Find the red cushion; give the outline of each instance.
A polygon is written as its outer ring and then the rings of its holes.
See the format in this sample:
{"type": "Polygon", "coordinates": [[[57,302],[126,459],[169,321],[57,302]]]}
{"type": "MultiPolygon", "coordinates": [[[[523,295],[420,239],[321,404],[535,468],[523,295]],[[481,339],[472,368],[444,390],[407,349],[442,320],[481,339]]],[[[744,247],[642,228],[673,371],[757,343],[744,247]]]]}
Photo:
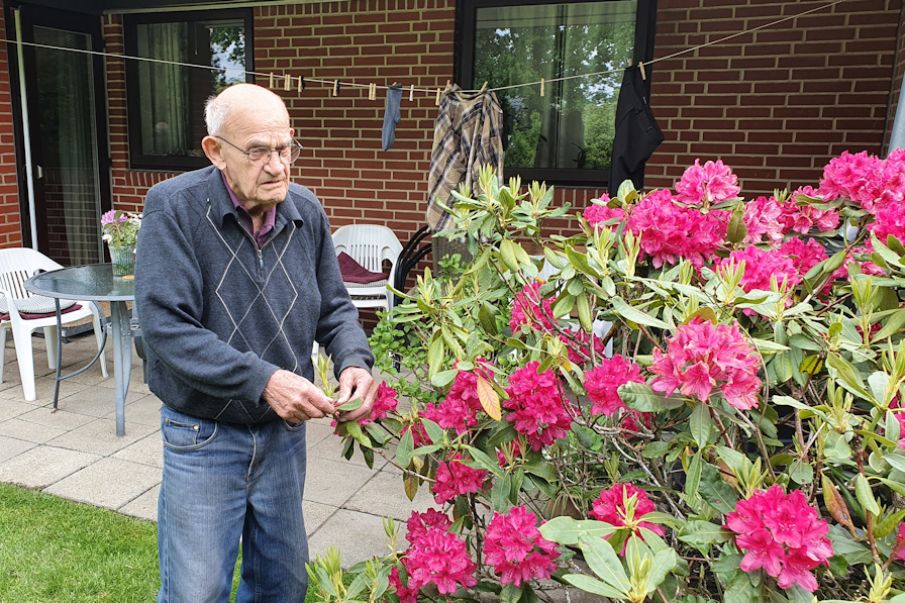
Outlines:
{"type": "MultiPolygon", "coordinates": [[[[43,313],[32,313],[20,312],[20,315],[23,319],[28,320],[53,317],[55,316],[55,312],[43,313]]],[[[69,313],[81,309],[82,306],[77,303],[61,310],[61,314],[69,313]]],[[[0,320],[10,320],[10,314],[3,311],[0,315],[0,320]]]]}
{"type": "Polygon", "coordinates": [[[372,272],[363,267],[353,258],[344,252],[340,252],[337,257],[342,277],[344,282],[360,284],[366,284],[386,280],[387,276],[384,273],[372,272]]]}

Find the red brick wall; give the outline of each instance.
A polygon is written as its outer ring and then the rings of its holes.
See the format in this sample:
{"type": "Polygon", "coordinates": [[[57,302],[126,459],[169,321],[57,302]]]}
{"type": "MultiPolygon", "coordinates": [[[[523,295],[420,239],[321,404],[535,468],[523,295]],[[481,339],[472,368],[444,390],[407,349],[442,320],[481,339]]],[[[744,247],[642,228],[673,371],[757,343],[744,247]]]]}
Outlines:
{"type": "Polygon", "coordinates": [[[898,30],[898,38],[893,85],[890,94],[890,105],[887,114],[887,123],[886,134],[884,140],[884,148],[887,149],[891,138],[892,129],[900,97],[900,92],[905,76],[905,6],[903,6],[900,15],[898,30]]]}
{"type": "MultiPolygon", "coordinates": [[[[775,187],[817,182],[826,160],[845,149],[880,152],[886,120],[901,0],[851,0],[834,8],[655,65],[652,104],[667,139],[648,164],[646,187],[670,185],[694,159],[723,159],[738,172],[745,195],[771,191],[775,187]]],[[[292,120],[306,148],[297,166],[296,180],[310,186],[321,198],[334,225],[363,221],[385,223],[395,229],[403,243],[422,221],[435,111],[433,95],[404,99],[394,147],[386,153],[379,149],[383,114],[383,92],[369,102],[366,89],[343,88],[339,97],[330,97],[328,88],[312,84],[301,94],[281,91],[280,81],[276,90],[287,102],[292,120]]],[[[430,88],[444,85],[453,74],[454,0],[347,0],[324,3],[255,8],[254,54],[256,71],[384,85],[395,80],[430,88]]],[[[823,0],[784,2],[765,0],[659,0],[656,47],[659,56],[818,6],[823,0]]],[[[137,210],[148,187],[171,174],[128,170],[124,72],[122,61],[107,60],[115,206],[137,210]]],[[[121,19],[113,15],[103,20],[109,51],[122,52],[121,19]]],[[[559,187],[557,199],[580,207],[602,191],[559,187]]]]}
{"type": "MultiPolygon", "coordinates": [[[[3,43],[0,47],[0,247],[14,247],[22,245],[22,240],[19,197],[17,174],[11,91],[17,88],[17,82],[12,82],[8,61],[7,45],[3,43]]],[[[0,30],[5,36],[6,28],[4,13],[4,2],[0,0],[0,30]]]]}
{"type": "MultiPolygon", "coordinates": [[[[881,153],[887,112],[901,0],[852,0],[820,12],[655,65],[651,104],[668,138],[648,164],[646,185],[669,185],[695,159],[722,159],[734,168],[741,180],[743,194],[770,192],[775,187],[816,184],[827,159],[847,149],[881,153]]],[[[764,0],[659,0],[656,51],[658,57],[825,4],[824,0],[788,2],[764,0]]]]}

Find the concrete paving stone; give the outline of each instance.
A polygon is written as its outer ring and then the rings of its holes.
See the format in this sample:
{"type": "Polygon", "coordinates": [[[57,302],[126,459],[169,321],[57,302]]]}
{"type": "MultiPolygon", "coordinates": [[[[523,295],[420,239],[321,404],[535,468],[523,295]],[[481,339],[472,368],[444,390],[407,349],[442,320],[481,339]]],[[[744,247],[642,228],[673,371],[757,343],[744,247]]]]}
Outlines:
{"type": "Polygon", "coordinates": [[[118,509],[118,512],[144,519],[157,522],[158,501],[160,486],[159,484],[127,503],[118,509]]]}
{"type": "Polygon", "coordinates": [[[12,437],[37,443],[44,443],[67,432],[67,430],[61,428],[42,425],[34,422],[22,420],[23,419],[15,418],[0,422],[0,436],[5,436],[12,437]]]}
{"type": "Polygon", "coordinates": [[[130,392],[125,409],[126,422],[127,428],[132,423],[136,423],[153,426],[159,428],[161,420],[160,417],[160,410],[162,403],[156,396],[130,392]]]}
{"type": "Polygon", "coordinates": [[[371,478],[374,472],[368,468],[343,461],[337,461],[318,459],[308,457],[307,472],[304,499],[340,507],[362,486],[371,478]]]}
{"type": "Polygon", "coordinates": [[[37,446],[1,463],[0,464],[0,482],[14,483],[32,488],[44,488],[74,473],[100,459],[97,455],[47,446],[37,446]]]}
{"type": "MultiPolygon", "coordinates": [[[[55,381],[53,377],[43,377],[36,379],[36,400],[32,401],[26,401],[17,374],[16,377],[16,386],[5,389],[0,391],[0,398],[22,402],[38,406],[43,406],[51,403],[53,398],[55,381]]],[[[60,387],[60,399],[83,390],[89,386],[71,381],[63,381],[60,387]]]]}
{"type": "MultiPolygon", "coordinates": [[[[51,443],[55,446],[106,456],[110,455],[136,442],[156,430],[156,427],[134,423],[129,423],[127,413],[126,430],[125,436],[116,436],[115,419],[101,418],[54,438],[51,443]]],[[[0,429],[4,425],[0,424],[0,429]]]]}
{"type": "Polygon", "coordinates": [[[335,437],[332,426],[321,422],[309,421],[306,427],[306,439],[309,450],[314,446],[329,437],[335,437]]]}
{"type": "MultiPolygon", "coordinates": [[[[59,408],[75,413],[91,416],[97,418],[113,416],[115,412],[115,399],[113,389],[86,386],[85,389],[70,394],[59,400],[59,408]]],[[[127,407],[129,398],[127,396],[127,407]]]]}
{"type": "Polygon", "coordinates": [[[25,421],[29,421],[38,424],[65,430],[72,430],[97,419],[91,416],[60,410],[54,412],[52,408],[41,407],[33,409],[29,412],[21,415],[18,418],[25,421]]]}
{"type": "Polygon", "coordinates": [[[162,468],[163,447],[159,431],[155,431],[132,444],[116,452],[112,457],[155,467],[162,468]]]}
{"type": "Polygon", "coordinates": [[[333,514],[340,509],[332,505],[328,505],[308,500],[303,500],[303,509],[306,531],[308,535],[312,534],[333,514]]]}
{"type": "Polygon", "coordinates": [[[117,509],[136,498],[160,482],[160,471],[156,468],[115,458],[104,458],[65,478],[45,489],[46,493],[55,495],[112,509],[117,509]]]}
{"type": "MultiPolygon", "coordinates": [[[[308,455],[310,460],[318,460],[339,461],[348,464],[356,465],[367,469],[367,464],[357,444],[352,458],[347,460],[342,456],[343,446],[343,439],[331,432],[330,437],[324,438],[314,444],[309,443],[308,448],[308,455]]],[[[384,466],[386,462],[384,458],[375,453],[374,462],[374,469],[376,470],[384,466]]]]}
{"type": "Polygon", "coordinates": [[[21,402],[17,402],[10,400],[0,400],[0,422],[11,418],[20,417],[29,412],[34,411],[36,407],[29,403],[21,402]]]}
{"type": "MultiPolygon", "coordinates": [[[[340,509],[314,532],[309,539],[309,552],[312,559],[325,553],[332,545],[340,550],[343,568],[376,556],[383,556],[390,553],[387,536],[384,531],[381,518],[375,515],[340,509]]],[[[400,540],[397,546],[405,546],[405,542],[400,540]]]]}
{"type": "Polygon", "coordinates": [[[407,520],[413,511],[423,512],[429,508],[436,506],[428,484],[422,484],[417,493],[414,501],[410,501],[404,493],[401,472],[379,471],[343,505],[344,509],[366,512],[403,521],[407,520]]]}
{"type": "Polygon", "coordinates": [[[10,459],[38,445],[33,442],[0,436],[0,462],[10,459]]]}

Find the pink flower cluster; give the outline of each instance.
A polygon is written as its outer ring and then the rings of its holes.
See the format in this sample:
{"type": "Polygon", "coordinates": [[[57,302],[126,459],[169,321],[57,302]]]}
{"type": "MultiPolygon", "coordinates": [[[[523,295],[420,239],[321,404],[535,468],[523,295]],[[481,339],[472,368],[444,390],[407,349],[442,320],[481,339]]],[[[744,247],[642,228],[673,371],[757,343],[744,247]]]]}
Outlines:
{"type": "Polygon", "coordinates": [[[694,164],[686,169],[681,178],[676,184],[677,199],[681,202],[690,205],[715,204],[737,196],[740,190],[736,176],[732,173],[731,169],[720,160],[706,162],[703,166],[697,158],[694,164]]]}
{"type": "Polygon", "coordinates": [[[832,159],[825,167],[819,190],[820,194],[828,201],[841,198],[851,200],[871,212],[890,203],[905,201],[905,151],[900,149],[890,154],[885,160],[869,154],[865,151],[853,154],[847,151],[832,159]]]}
{"type": "Polygon", "coordinates": [[[535,281],[524,286],[522,290],[517,293],[513,301],[510,319],[510,329],[514,334],[523,324],[535,328],[542,327],[547,330],[552,330],[555,321],[552,310],[553,298],[546,298],[542,300],[539,290],[542,285],[541,281],[535,281]]]}
{"type": "Polygon", "coordinates": [[[589,222],[592,226],[612,221],[614,222],[621,222],[625,217],[625,211],[621,208],[610,208],[605,205],[611,200],[608,195],[604,194],[598,199],[599,203],[593,203],[589,205],[584,209],[583,214],[584,219],[589,222]]]}
{"type": "Polygon", "coordinates": [[[476,367],[474,371],[459,371],[456,376],[452,385],[444,400],[437,404],[428,404],[421,413],[422,416],[436,422],[445,429],[454,429],[459,436],[478,424],[477,413],[483,410],[477,391],[477,381],[478,375],[486,379],[491,379],[490,369],[485,366],[485,361],[480,358],[475,360],[476,367]]]}
{"type": "Polygon", "coordinates": [[[766,243],[772,247],[779,245],[783,238],[783,224],[779,221],[783,213],[783,209],[774,197],[761,196],[745,204],[744,222],[747,230],[745,242],[751,244],[766,243]]]}
{"type": "Polygon", "coordinates": [[[651,385],[654,390],[669,395],[677,389],[684,395],[706,402],[715,389],[719,390],[730,405],[740,410],[750,409],[757,406],[761,381],[758,376],[760,358],[755,349],[745,340],[736,325],[716,324],[698,318],[678,328],[676,334],[668,340],[666,354],[658,349],[654,349],[654,362],[650,370],[656,377],[651,385]]]}
{"type": "Polygon", "coordinates": [[[905,563],[905,523],[900,523],[897,528],[896,537],[896,542],[893,549],[892,556],[894,560],[905,563]]]}
{"type": "Polygon", "coordinates": [[[771,291],[771,284],[774,278],[780,288],[784,283],[789,287],[797,286],[801,281],[801,277],[794,261],[779,251],[770,251],[751,245],[744,249],[732,251],[729,257],[717,262],[720,266],[732,264],[737,265],[744,261],[745,265],[744,273],[740,285],[744,291],[748,292],[755,289],[767,291],[771,291]]]}
{"type": "Polygon", "coordinates": [[[505,514],[495,513],[487,528],[484,547],[484,559],[494,570],[500,578],[500,584],[512,584],[518,588],[524,582],[534,579],[548,579],[555,570],[558,556],[556,544],[543,538],[536,526],[538,518],[523,506],[515,506],[505,514]]]}
{"type": "Polygon", "coordinates": [[[602,359],[599,365],[586,372],[584,384],[589,399],[592,403],[591,414],[600,415],[610,416],[619,410],[626,407],[618,393],[618,388],[622,385],[629,382],[644,382],[638,365],[617,354],[608,359],[602,359]]]}
{"type": "Polygon", "coordinates": [[[504,402],[504,407],[511,412],[506,417],[518,432],[524,434],[528,443],[533,450],[539,450],[565,437],[570,430],[571,418],[558,379],[551,369],[538,374],[539,361],[532,361],[512,374],[507,392],[509,399],[504,402]]]}
{"type": "Polygon", "coordinates": [[[385,418],[389,412],[396,410],[398,403],[398,395],[395,389],[385,384],[385,382],[381,382],[378,387],[378,391],[370,415],[361,418],[357,421],[360,425],[364,425],[373,421],[385,418]]]}
{"type": "MultiPolygon", "coordinates": [[[[580,365],[588,361],[592,356],[590,352],[590,337],[588,333],[581,329],[570,331],[570,336],[559,334],[559,338],[566,346],[567,354],[570,362],[580,365]]],[[[593,336],[594,352],[598,358],[604,355],[605,346],[599,337],[593,336]]]]}
{"type": "Polygon", "coordinates": [[[646,521],[637,521],[641,517],[656,510],[654,503],[650,500],[645,490],[628,483],[616,483],[611,488],[601,491],[597,499],[593,502],[590,517],[617,527],[629,527],[634,531],[640,528],[645,528],[661,536],[666,532],[662,526],[646,521]],[[627,500],[635,496],[634,512],[631,522],[627,524],[627,500]]]}
{"type": "Polygon", "coordinates": [[[453,500],[458,496],[473,493],[477,493],[483,490],[489,476],[486,470],[472,468],[462,463],[457,458],[446,462],[440,462],[437,468],[434,482],[432,489],[436,503],[441,504],[453,500]]]}
{"type": "Polygon", "coordinates": [[[408,575],[408,584],[404,585],[398,571],[394,568],[390,581],[402,603],[417,603],[417,594],[422,587],[432,583],[441,594],[452,594],[460,587],[473,587],[477,582],[474,576],[476,565],[469,555],[465,541],[448,531],[452,523],[446,515],[435,510],[431,509],[424,513],[413,512],[407,523],[407,537],[411,546],[406,550],[402,563],[408,575]]]}
{"type": "Polygon", "coordinates": [[[797,198],[800,194],[812,198],[819,197],[819,192],[809,186],[798,188],[782,205],[782,214],[779,219],[783,227],[783,232],[787,234],[793,232],[801,234],[806,234],[815,227],[822,232],[834,230],[840,225],[840,217],[838,212],[832,209],[822,210],[812,205],[798,205],[797,198]]]}
{"type": "Polygon", "coordinates": [[[793,261],[795,267],[799,277],[803,279],[804,275],[819,263],[827,259],[826,249],[816,239],[810,238],[804,240],[798,237],[793,237],[784,243],[779,249],[779,253],[787,257],[793,261]]]}
{"type": "Polygon", "coordinates": [[[821,519],[817,510],[809,505],[803,493],[798,489],[786,494],[779,485],[774,484],[767,490],[757,491],[746,500],[738,502],[734,511],[726,515],[726,527],[736,534],[736,544],[745,554],[739,568],[748,573],[763,569],[770,576],[777,579],[778,586],[785,590],[796,584],[808,592],[814,592],[818,585],[812,570],[825,563],[834,552],[828,536],[829,526],[825,520],[821,519]]]}
{"type": "Polygon", "coordinates": [[[905,201],[899,201],[886,204],[876,209],[874,222],[867,227],[877,238],[884,246],[887,242],[887,237],[891,235],[897,238],[900,242],[905,243],[905,201]]]}
{"type": "Polygon", "coordinates": [[[641,248],[643,255],[651,257],[653,265],[658,268],[665,264],[675,264],[682,258],[690,260],[695,266],[699,267],[712,258],[720,244],[724,241],[728,224],[728,213],[723,211],[711,211],[705,214],[695,208],[681,207],[674,202],[671,192],[665,189],[659,189],[646,196],[638,205],[633,208],[628,221],[628,227],[633,233],[641,235],[641,248]]]}

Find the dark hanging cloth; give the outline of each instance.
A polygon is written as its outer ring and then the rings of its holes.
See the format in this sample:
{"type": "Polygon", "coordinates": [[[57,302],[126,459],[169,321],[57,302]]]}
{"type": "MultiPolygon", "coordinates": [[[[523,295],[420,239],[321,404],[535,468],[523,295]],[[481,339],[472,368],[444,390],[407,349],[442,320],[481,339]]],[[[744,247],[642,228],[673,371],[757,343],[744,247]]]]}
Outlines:
{"type": "Polygon", "coordinates": [[[402,87],[392,86],[387,89],[384,120],[382,132],[382,148],[385,152],[391,147],[395,139],[395,129],[400,119],[400,106],[402,94],[402,87]]]}
{"type": "Polygon", "coordinates": [[[612,153],[609,186],[611,196],[615,196],[620,184],[627,179],[632,180],[637,190],[642,186],[642,173],[645,162],[664,139],[660,129],[645,97],[645,84],[638,66],[625,69],[616,109],[615,134],[612,153]]]}

